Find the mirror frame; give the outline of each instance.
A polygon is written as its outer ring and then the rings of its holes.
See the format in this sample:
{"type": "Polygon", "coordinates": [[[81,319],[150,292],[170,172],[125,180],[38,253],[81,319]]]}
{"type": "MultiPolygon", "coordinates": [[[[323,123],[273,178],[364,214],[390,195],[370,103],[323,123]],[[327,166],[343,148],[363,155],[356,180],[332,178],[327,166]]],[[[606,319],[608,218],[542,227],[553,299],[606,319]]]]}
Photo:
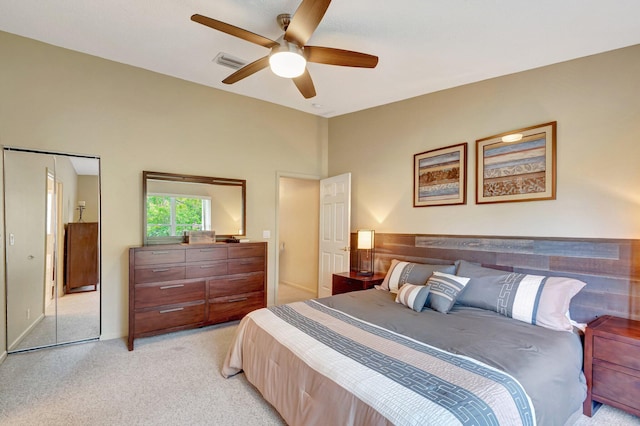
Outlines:
{"type": "Polygon", "coordinates": [[[159,172],[147,171],[143,171],[143,196],[142,200],[143,206],[143,229],[142,227],[144,245],[173,244],[185,242],[183,236],[166,237],[159,239],[148,240],[147,231],[147,182],[149,179],[154,180],[160,180],[176,182],[195,183],[214,185],[235,186],[241,187],[242,191],[242,226],[243,234],[216,234],[216,238],[224,239],[236,236],[242,236],[246,235],[246,180],[192,175],[159,172]]]}

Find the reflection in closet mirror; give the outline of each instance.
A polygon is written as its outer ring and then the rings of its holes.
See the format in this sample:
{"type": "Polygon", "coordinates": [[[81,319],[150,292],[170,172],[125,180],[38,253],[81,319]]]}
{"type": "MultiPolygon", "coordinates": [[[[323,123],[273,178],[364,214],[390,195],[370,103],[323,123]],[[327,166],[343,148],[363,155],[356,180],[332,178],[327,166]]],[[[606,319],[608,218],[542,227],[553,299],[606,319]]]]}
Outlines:
{"type": "Polygon", "coordinates": [[[57,345],[98,339],[100,335],[100,159],[96,157],[36,151],[10,147],[4,147],[4,189],[6,276],[7,348],[9,353],[57,345]]]}

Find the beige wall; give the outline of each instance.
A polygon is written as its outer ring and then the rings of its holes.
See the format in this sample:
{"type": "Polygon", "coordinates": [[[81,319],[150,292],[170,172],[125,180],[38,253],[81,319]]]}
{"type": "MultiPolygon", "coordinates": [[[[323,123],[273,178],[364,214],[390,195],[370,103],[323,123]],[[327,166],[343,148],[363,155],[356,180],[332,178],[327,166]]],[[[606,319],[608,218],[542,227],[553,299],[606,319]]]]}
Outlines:
{"type": "Polygon", "coordinates": [[[377,232],[579,237],[640,238],[640,69],[640,45],[624,49],[451,89],[380,107],[331,119],[329,131],[329,173],[334,175],[349,171],[353,173],[352,229],[373,227],[377,232]],[[503,132],[550,121],[558,122],[557,165],[557,200],[546,201],[475,205],[475,140],[503,132]],[[466,141],[469,144],[467,205],[413,208],[413,154],[466,141]]]}
{"type": "Polygon", "coordinates": [[[286,177],[281,177],[279,192],[279,225],[278,229],[280,250],[279,255],[279,281],[286,284],[316,293],[318,284],[319,213],[319,181],[312,179],[302,179],[286,177]]]}
{"type": "MultiPolygon", "coordinates": [[[[101,156],[102,179],[102,327],[103,339],[127,335],[128,279],[128,247],[142,244],[142,170],[148,170],[247,179],[247,237],[255,241],[261,240],[262,230],[275,231],[276,173],[280,171],[326,176],[328,120],[260,101],[227,93],[184,81],[0,32],[0,144],[5,145],[101,156]]],[[[268,273],[269,299],[273,299],[274,247],[270,243],[268,273]]]]}

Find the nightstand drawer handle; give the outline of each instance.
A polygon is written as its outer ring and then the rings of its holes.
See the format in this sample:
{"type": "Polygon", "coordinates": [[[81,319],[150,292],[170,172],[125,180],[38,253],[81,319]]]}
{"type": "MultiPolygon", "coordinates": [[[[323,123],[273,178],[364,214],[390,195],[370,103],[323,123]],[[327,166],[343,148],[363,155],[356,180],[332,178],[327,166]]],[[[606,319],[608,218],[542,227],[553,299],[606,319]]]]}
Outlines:
{"type": "Polygon", "coordinates": [[[185,309],[182,307],[178,307],[180,308],[176,308],[164,310],[159,311],[160,314],[162,314],[174,312],[181,311],[185,309]]]}
{"type": "Polygon", "coordinates": [[[249,299],[246,297],[241,297],[243,298],[230,299],[228,302],[232,303],[235,302],[245,301],[249,299]]]}
{"type": "Polygon", "coordinates": [[[166,272],[170,270],[169,268],[165,268],[161,269],[154,269],[151,271],[155,273],[162,272],[166,272]]]}
{"type": "Polygon", "coordinates": [[[179,288],[184,287],[184,284],[175,284],[177,285],[172,285],[162,286],[161,285],[160,290],[164,290],[168,289],[179,288]]]}

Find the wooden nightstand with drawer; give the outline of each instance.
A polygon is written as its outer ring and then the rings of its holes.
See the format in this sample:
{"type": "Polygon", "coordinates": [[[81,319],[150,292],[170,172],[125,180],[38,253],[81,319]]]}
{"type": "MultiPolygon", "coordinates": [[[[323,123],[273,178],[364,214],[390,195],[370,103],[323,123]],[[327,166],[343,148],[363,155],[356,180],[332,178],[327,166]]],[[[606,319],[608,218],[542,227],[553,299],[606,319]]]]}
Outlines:
{"type": "Polygon", "coordinates": [[[593,415],[601,403],[610,405],[640,417],[640,322],[611,316],[602,316],[588,324],[585,335],[584,370],[587,381],[587,396],[583,405],[583,413],[588,416],[593,415]]]}
{"type": "Polygon", "coordinates": [[[332,281],[332,295],[340,294],[355,291],[369,289],[382,283],[385,277],[385,274],[376,273],[370,276],[366,276],[360,275],[356,272],[350,271],[352,272],[339,273],[333,274],[332,281]]]}

